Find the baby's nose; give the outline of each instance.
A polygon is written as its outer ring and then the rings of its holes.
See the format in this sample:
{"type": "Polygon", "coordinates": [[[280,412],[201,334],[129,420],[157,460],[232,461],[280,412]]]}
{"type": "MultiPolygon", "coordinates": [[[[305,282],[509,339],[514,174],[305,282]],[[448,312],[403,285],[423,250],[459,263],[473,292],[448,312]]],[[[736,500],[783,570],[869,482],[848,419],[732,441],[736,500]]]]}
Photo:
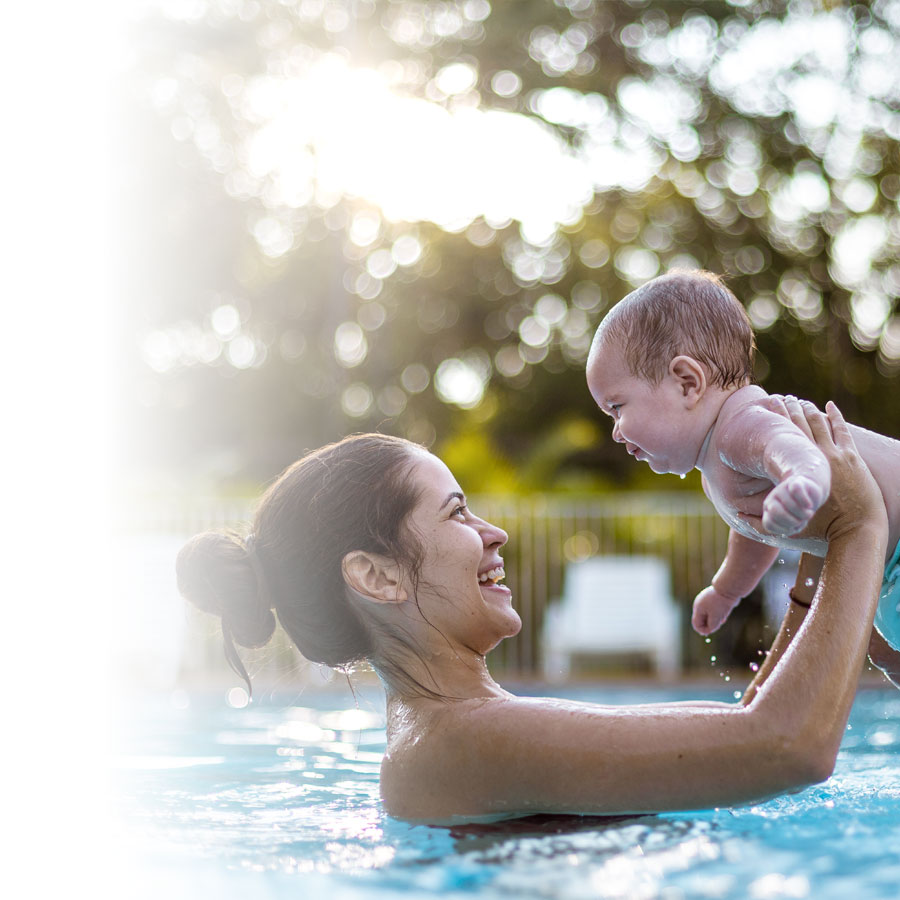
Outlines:
{"type": "Polygon", "coordinates": [[[619,427],[619,423],[615,422],[613,427],[612,434],[613,439],[618,442],[624,442],[624,439],[621,434],[619,427]]]}

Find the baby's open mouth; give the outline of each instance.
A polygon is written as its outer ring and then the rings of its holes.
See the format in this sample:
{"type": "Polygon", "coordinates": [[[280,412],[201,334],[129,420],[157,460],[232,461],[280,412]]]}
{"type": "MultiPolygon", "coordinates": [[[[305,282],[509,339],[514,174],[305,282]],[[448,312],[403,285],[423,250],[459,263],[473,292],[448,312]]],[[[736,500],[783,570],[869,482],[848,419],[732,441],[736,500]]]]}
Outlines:
{"type": "Polygon", "coordinates": [[[481,584],[485,584],[489,583],[495,585],[505,578],[505,571],[503,567],[496,567],[479,575],[478,579],[481,584]]]}

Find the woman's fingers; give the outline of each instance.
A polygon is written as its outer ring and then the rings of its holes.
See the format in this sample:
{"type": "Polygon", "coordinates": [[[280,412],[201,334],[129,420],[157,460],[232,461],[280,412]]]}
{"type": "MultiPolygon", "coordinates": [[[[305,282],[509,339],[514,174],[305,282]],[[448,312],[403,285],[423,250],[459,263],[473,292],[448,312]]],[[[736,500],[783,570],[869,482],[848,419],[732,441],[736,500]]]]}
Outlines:
{"type": "Polygon", "coordinates": [[[776,412],[788,418],[789,416],[784,401],[784,395],[778,394],[769,394],[759,401],[763,406],[771,411],[776,412]]]}
{"type": "Polygon", "coordinates": [[[855,443],[845,420],[837,406],[833,401],[828,401],[825,408],[828,421],[830,425],[834,441],[837,446],[855,448],[855,443]]]}
{"type": "Polygon", "coordinates": [[[814,441],[829,461],[831,472],[831,495],[812,522],[813,533],[820,533],[826,540],[831,540],[866,521],[880,523],[886,520],[884,501],[878,486],[858,452],[848,426],[835,404],[830,401],[826,406],[827,414],[823,414],[812,404],[804,402],[803,407],[814,441]]]}
{"type": "MultiPolygon", "coordinates": [[[[784,406],[791,421],[805,434],[811,439],[814,440],[812,428],[804,405],[807,401],[801,401],[797,398],[791,395],[787,395],[783,399],[784,406]]],[[[815,407],[811,404],[809,404],[814,411],[815,407]]]]}
{"type": "Polygon", "coordinates": [[[813,404],[809,400],[797,401],[807,424],[807,432],[821,449],[833,447],[834,441],[829,418],[813,404]]]}

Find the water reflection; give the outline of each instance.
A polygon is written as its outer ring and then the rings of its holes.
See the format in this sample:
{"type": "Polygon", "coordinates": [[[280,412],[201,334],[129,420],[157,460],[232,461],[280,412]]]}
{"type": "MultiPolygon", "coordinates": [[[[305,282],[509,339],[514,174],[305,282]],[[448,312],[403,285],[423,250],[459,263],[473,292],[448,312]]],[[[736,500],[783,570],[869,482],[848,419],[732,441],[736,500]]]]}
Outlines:
{"type": "MultiPolygon", "coordinates": [[[[818,787],[755,806],[676,815],[630,817],[534,816],[505,822],[434,827],[397,821],[383,815],[378,797],[378,774],[384,746],[384,719],[376,696],[363,696],[359,705],[261,705],[240,709],[204,702],[141,711],[123,732],[118,772],[121,808],[133,846],[177,871],[185,889],[204,876],[203,861],[215,861],[231,870],[285,878],[274,897],[317,891],[362,899],[381,889],[414,895],[477,891],[484,898],[678,897],[707,896],[730,898],[793,896],[881,898],[898,875],[894,850],[900,837],[900,695],[895,691],[866,691],[858,697],[833,779],[818,787]]],[[[238,877],[217,897],[238,897],[247,886],[238,877]]],[[[625,702],[635,697],[608,690],[600,702],[625,702]]]]}

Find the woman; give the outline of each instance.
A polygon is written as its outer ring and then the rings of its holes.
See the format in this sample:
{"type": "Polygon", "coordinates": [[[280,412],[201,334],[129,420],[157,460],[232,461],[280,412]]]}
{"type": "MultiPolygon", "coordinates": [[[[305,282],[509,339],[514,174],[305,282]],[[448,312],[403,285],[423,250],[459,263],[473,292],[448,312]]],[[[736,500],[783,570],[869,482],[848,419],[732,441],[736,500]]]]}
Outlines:
{"type": "Polygon", "coordinates": [[[830,541],[824,565],[805,559],[786,620],[766,662],[739,703],[694,702],[611,707],[554,699],[517,698],[492,681],[485,664],[486,653],[522,627],[503,578],[502,548],[508,535],[470,512],[452,474],[440,460],[413,443],[378,435],[362,435],[318,450],[291,466],[262,498],[249,539],[208,532],[193,539],[180,553],[177,567],[181,592],[202,608],[221,615],[228,659],[247,678],[231,640],[257,647],[270,639],[275,623],[271,608],[305,657],[334,666],[368,659],[381,676],[387,692],[387,749],[381,769],[381,792],[386,812],[402,818],[440,821],[554,812],[608,814],[708,808],[756,801],[827,779],[831,773],[850,710],[873,619],[887,537],[886,514],[878,489],[856,452],[844,421],[833,404],[826,415],[787,399],[787,411],[828,456],[833,470],[833,493],[809,531],[830,541]]]}

